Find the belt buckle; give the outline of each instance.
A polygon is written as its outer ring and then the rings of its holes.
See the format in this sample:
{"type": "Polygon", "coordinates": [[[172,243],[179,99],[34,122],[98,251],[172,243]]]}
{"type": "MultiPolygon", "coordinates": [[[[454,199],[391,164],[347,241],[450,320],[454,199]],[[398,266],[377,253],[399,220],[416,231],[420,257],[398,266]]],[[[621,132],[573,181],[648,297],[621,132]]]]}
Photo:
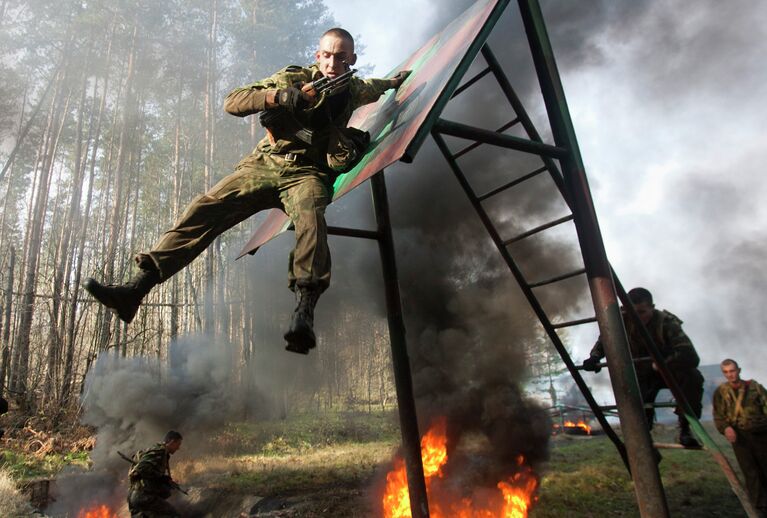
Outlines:
{"type": "Polygon", "coordinates": [[[286,153],[284,156],[284,160],[289,163],[293,163],[297,161],[298,157],[298,155],[293,153],[286,153]]]}

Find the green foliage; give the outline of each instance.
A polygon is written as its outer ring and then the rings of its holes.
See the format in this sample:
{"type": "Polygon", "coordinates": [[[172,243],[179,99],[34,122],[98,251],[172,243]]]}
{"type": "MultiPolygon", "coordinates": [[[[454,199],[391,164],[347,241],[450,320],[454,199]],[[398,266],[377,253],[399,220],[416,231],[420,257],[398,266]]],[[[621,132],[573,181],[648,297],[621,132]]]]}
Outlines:
{"type": "Polygon", "coordinates": [[[15,480],[22,480],[39,477],[54,477],[64,466],[73,465],[87,467],[90,463],[88,453],[82,451],[59,454],[47,454],[41,457],[11,450],[5,449],[0,451],[0,468],[8,472],[15,480]]]}

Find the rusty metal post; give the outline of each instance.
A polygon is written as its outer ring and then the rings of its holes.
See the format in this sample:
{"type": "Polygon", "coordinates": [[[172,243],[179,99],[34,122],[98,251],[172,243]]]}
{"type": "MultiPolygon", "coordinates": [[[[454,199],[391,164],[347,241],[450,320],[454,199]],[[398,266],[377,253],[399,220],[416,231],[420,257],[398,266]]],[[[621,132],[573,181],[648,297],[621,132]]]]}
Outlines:
{"type": "Polygon", "coordinates": [[[429,512],[421,454],[419,434],[405,330],[400,294],[387,194],[383,170],[371,177],[373,201],[379,237],[379,248],[382,264],[390,339],[401,432],[407,475],[412,518],[429,518],[429,512]]]}
{"type": "Polygon", "coordinates": [[[628,455],[640,515],[644,518],[662,518],[670,516],[656,461],[656,455],[647,426],[638,384],[630,355],[625,329],[617,301],[611,270],[607,259],[586,176],[561,82],[541,11],[537,0],[519,0],[520,9],[556,145],[571,150],[561,162],[566,188],[572,203],[574,219],[586,270],[602,341],[610,367],[610,375],[628,455]]]}

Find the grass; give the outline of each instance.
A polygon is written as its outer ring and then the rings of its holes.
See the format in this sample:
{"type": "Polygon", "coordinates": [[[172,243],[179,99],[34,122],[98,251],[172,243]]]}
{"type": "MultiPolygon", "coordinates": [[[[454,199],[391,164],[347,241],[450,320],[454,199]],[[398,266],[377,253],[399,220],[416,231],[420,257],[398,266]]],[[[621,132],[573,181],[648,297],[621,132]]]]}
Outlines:
{"type": "MultiPolygon", "coordinates": [[[[283,421],[232,424],[214,438],[205,456],[184,452],[174,459],[174,476],[187,488],[197,489],[215,497],[208,497],[207,509],[230,515],[229,509],[242,509],[242,503],[257,496],[274,503],[274,509],[289,508],[285,513],[268,516],[360,518],[378,516],[378,500],[384,473],[400,441],[396,414],[329,413],[296,417],[283,421]]],[[[539,502],[530,514],[531,518],[568,517],[634,517],[639,515],[631,481],[616,450],[606,436],[582,437],[560,436],[552,439],[551,456],[542,476],[539,502]]],[[[689,518],[745,516],[718,466],[706,451],[665,449],[660,467],[671,515],[689,518]]],[[[6,450],[3,454],[3,468],[16,480],[41,476],[51,476],[66,464],[88,465],[88,460],[83,453],[48,455],[42,459],[6,450]]],[[[655,433],[657,442],[674,442],[674,429],[659,427],[655,433]]],[[[713,430],[712,435],[735,465],[731,449],[713,430]]]]}
{"type": "Polygon", "coordinates": [[[398,446],[399,432],[395,414],[380,414],[335,413],[316,416],[301,416],[285,421],[232,425],[215,440],[222,454],[180,462],[173,472],[194,484],[204,479],[206,485],[235,498],[256,495],[269,499],[278,499],[296,511],[289,516],[302,516],[367,517],[375,515],[369,489],[398,446]]]}
{"type": "Polygon", "coordinates": [[[7,472],[13,479],[21,482],[35,478],[50,478],[54,476],[64,467],[70,465],[75,465],[86,467],[90,464],[88,452],[83,451],[60,453],[49,453],[43,456],[39,456],[11,449],[1,449],[0,454],[0,468],[7,472]]]}
{"type": "Polygon", "coordinates": [[[315,415],[310,414],[295,416],[288,420],[253,423],[240,423],[231,425],[215,439],[218,448],[234,453],[254,453],[264,455],[280,456],[304,452],[325,446],[382,441],[396,441],[399,437],[399,430],[395,415],[389,412],[372,414],[339,412],[315,415]]]}
{"type": "MultiPolygon", "coordinates": [[[[633,517],[639,515],[631,481],[616,450],[606,436],[599,436],[579,438],[564,436],[553,441],[552,455],[541,484],[540,500],[530,517],[541,518],[570,516],[587,517],[633,517]]],[[[722,471],[708,452],[699,450],[663,449],[660,471],[671,515],[689,518],[720,517],[737,518],[745,515],[737,499],[732,492],[722,471]]],[[[659,426],[653,434],[657,442],[674,442],[674,429],[659,426]]],[[[728,456],[732,465],[737,466],[730,447],[721,439],[716,431],[709,429],[710,434],[728,456]]]]}
{"type": "Polygon", "coordinates": [[[30,516],[32,510],[27,499],[17,488],[14,480],[10,473],[4,470],[0,469],[0,516],[7,518],[13,518],[30,516]]]}
{"type": "MultiPolygon", "coordinates": [[[[307,417],[291,422],[254,425],[239,425],[228,432],[250,443],[251,452],[219,459],[229,470],[215,481],[224,490],[242,494],[289,498],[301,497],[311,503],[308,509],[293,516],[325,516],[323,509],[334,509],[333,516],[346,517],[376,516],[377,506],[370,486],[381,479],[382,470],[387,466],[399,439],[392,419],[379,416],[359,416],[349,421],[349,416],[333,416],[307,417]]],[[[581,437],[559,436],[552,441],[552,453],[541,482],[540,501],[531,514],[531,518],[566,517],[639,517],[632,483],[615,448],[606,436],[581,437]]],[[[688,518],[745,516],[718,466],[706,451],[665,449],[660,469],[672,516],[683,515],[688,518]]],[[[659,442],[674,442],[674,429],[658,426],[654,437],[659,442]]],[[[189,467],[190,477],[212,467],[210,463],[206,466],[189,467]]],[[[731,450],[713,430],[712,434],[732,460],[731,450]]]]}
{"type": "Polygon", "coordinates": [[[391,443],[385,442],[370,443],[344,446],[329,446],[299,455],[288,455],[279,457],[255,455],[242,457],[238,462],[241,469],[231,475],[224,483],[234,488],[255,489],[258,495],[279,486],[281,493],[294,493],[310,488],[321,488],[332,485],[352,486],[358,481],[370,478],[379,468],[379,466],[391,458],[393,447],[391,443]]]}

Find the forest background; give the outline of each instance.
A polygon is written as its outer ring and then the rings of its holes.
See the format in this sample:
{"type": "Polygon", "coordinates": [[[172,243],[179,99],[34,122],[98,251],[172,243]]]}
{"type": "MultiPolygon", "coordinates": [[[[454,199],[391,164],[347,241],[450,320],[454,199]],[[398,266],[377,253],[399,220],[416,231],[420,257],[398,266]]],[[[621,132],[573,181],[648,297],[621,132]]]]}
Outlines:
{"type": "MultiPolygon", "coordinates": [[[[87,276],[120,283],[133,272],[132,254],[147,248],[170,226],[189,201],[227,174],[264,134],[254,117],[244,120],[226,115],[221,108],[224,95],[233,88],[260,79],[289,64],[311,64],[319,35],[336,23],[322,1],[213,0],[148,2],[4,0],[0,5],[0,231],[0,392],[14,401],[22,415],[34,416],[38,426],[52,428],[77,418],[86,377],[98,355],[108,352],[116,358],[153,357],[160,370],[173,361],[169,344],[186,335],[228,347],[229,379],[250,401],[247,412],[269,417],[312,408],[387,408],[395,399],[377,252],[373,244],[334,240],[334,284],[318,308],[318,332],[324,345],[303,361],[284,352],[281,337],[293,304],[284,273],[292,236],[280,238],[253,258],[233,260],[260,219],[255,217],[223,235],[193,264],[151,293],[134,322],[128,327],[91,300],[80,286],[87,276]]],[[[440,250],[431,228],[415,219],[406,225],[406,243],[432,242],[403,268],[403,277],[433,278],[436,288],[420,292],[403,289],[415,314],[430,313],[427,324],[415,323],[416,337],[429,327],[459,328],[476,312],[483,313],[476,325],[505,318],[502,305],[493,309],[468,303],[476,295],[492,304],[494,292],[512,287],[502,264],[479,264],[462,252],[440,250]],[[465,271],[485,268],[475,292],[450,310],[441,294],[443,286],[466,287],[465,271]],[[434,266],[431,252],[445,259],[446,266],[434,266]]],[[[370,206],[365,193],[336,209],[357,227],[372,223],[370,206]]],[[[541,344],[539,333],[526,330],[531,345],[541,344]]],[[[531,324],[528,310],[511,320],[531,324]]],[[[358,36],[357,53],[365,52],[365,38],[358,36]]],[[[549,350],[543,357],[547,365],[556,360],[549,350]]]]}
{"type": "Polygon", "coordinates": [[[190,200],[228,173],[264,134],[255,121],[227,116],[220,107],[227,91],[266,76],[288,64],[311,64],[319,35],[334,23],[322,1],[127,1],[33,1],[0,3],[0,161],[3,165],[0,175],[0,346],[0,394],[9,395],[27,415],[42,415],[54,425],[77,405],[86,374],[98,354],[108,351],[121,357],[141,355],[167,361],[169,343],[180,336],[201,334],[232,347],[233,383],[248,383],[258,374],[263,382],[284,378],[282,368],[296,371],[298,383],[284,382],[263,409],[307,403],[332,406],[340,401],[389,404],[393,390],[382,320],[354,324],[361,309],[336,299],[326,327],[344,327],[353,340],[338,341],[339,347],[322,347],[307,365],[275,365],[267,357],[292,357],[282,351],[279,334],[290,313],[290,296],[283,268],[287,263],[285,246],[275,245],[276,254],[236,262],[232,260],[256,224],[253,220],[222,236],[197,262],[150,295],[135,322],[128,327],[87,297],[80,286],[87,275],[117,283],[131,275],[133,253],[150,246],[190,200]],[[244,377],[241,366],[258,364],[259,372],[244,377]],[[264,303],[274,293],[283,308],[264,303]]]}

